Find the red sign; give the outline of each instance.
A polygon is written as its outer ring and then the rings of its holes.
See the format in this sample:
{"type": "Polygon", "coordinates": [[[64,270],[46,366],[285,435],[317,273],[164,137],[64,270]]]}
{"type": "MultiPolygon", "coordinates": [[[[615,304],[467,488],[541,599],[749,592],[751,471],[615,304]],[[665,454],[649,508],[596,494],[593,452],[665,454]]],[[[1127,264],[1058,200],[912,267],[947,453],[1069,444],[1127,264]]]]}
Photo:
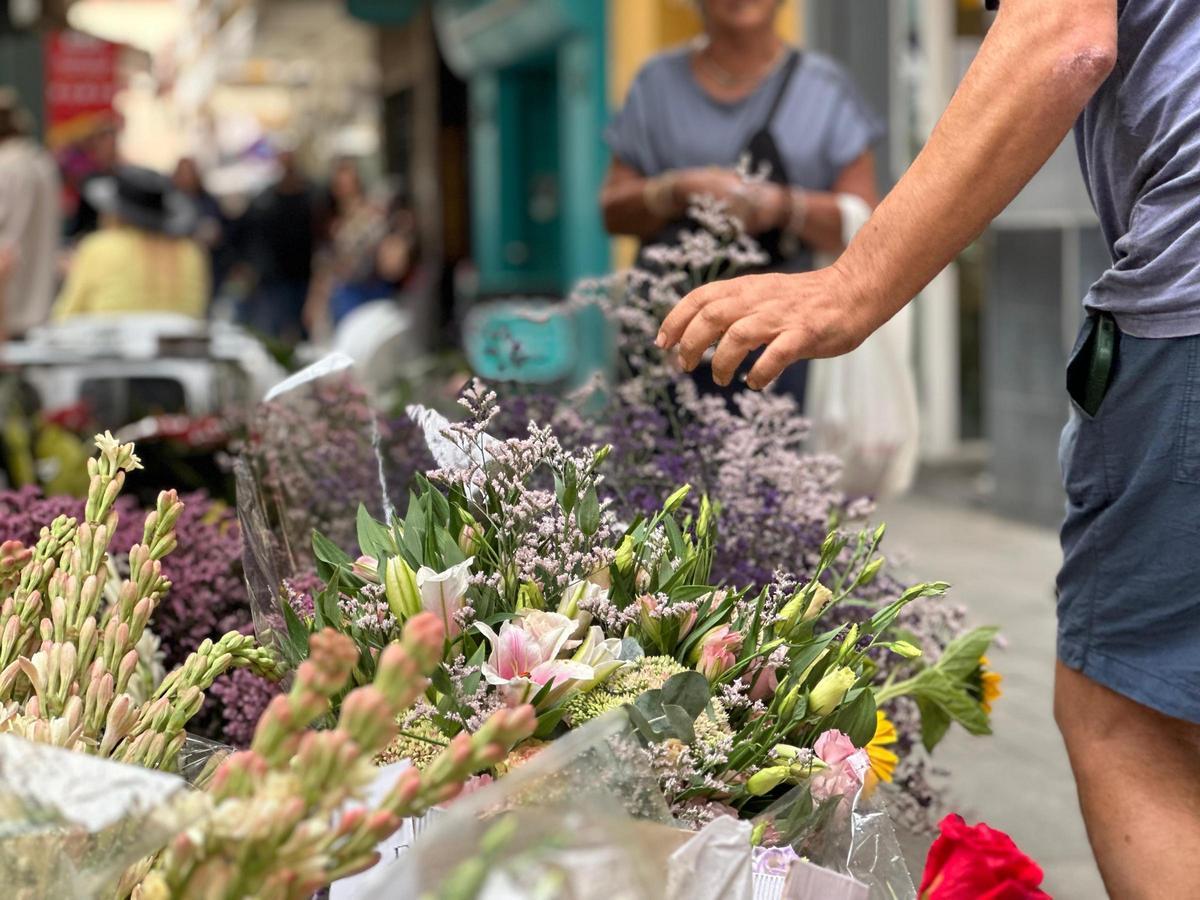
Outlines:
{"type": "Polygon", "coordinates": [[[45,99],[48,143],[55,149],[89,134],[101,120],[113,117],[113,100],[118,88],[118,66],[120,47],[115,44],[73,31],[62,31],[49,34],[45,40],[45,99]]]}

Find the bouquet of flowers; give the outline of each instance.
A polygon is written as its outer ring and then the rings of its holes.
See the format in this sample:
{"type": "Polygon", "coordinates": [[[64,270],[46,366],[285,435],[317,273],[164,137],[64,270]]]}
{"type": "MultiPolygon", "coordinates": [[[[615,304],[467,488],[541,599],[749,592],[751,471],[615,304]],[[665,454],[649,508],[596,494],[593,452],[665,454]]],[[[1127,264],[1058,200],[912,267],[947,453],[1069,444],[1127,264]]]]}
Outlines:
{"type": "Polygon", "coordinates": [[[489,773],[501,776],[541,753],[547,744],[614,710],[623,709],[646,751],[675,819],[696,828],[723,814],[752,819],[797,786],[811,799],[796,844],[803,850],[846,799],[872,788],[890,764],[879,704],[903,695],[979,734],[989,726],[971,680],[995,632],[981,629],[950,643],[933,663],[921,661],[922,650],[899,633],[897,623],[907,606],[941,596],[946,585],[918,584],[864,618],[841,624],[830,614],[880,575],[882,528],[825,538],[812,576],[802,582],[782,581],[755,590],[714,583],[711,564],[719,551],[717,510],[702,497],[688,508],[689,488],[677,488],[656,511],[621,525],[603,495],[606,448],[567,450],[550,429],[531,424],[524,437],[500,440],[487,431],[496,413],[495,395],[476,384],[464,395],[469,421],[455,425],[428,411],[415,408],[440,467],[417,479],[405,515],[384,523],[360,508],[352,552],[317,533],[312,545],[324,586],[306,609],[276,590],[278,605],[270,616],[286,662],[299,665],[312,632],[330,627],[352,638],[360,653],[351,680],[370,682],[379,655],[411,617],[431,612],[443,623],[447,638],[429,690],[400,722],[396,740],[377,756],[380,763],[408,760],[419,768],[442,747],[495,711],[525,703],[536,711],[536,732],[489,773]]]}
{"type": "MultiPolygon", "coordinates": [[[[564,445],[610,447],[600,494],[620,521],[653,515],[664,497],[682,483],[695,487],[680,508],[695,517],[703,500],[719,512],[721,535],[712,560],[712,579],[752,591],[811,581],[822,562],[826,536],[833,529],[866,528],[873,504],[869,498],[849,496],[841,489],[841,461],[808,449],[809,428],[796,397],[774,392],[740,392],[731,398],[704,395],[654,343],[662,319],[689,291],[703,283],[733,276],[760,261],[758,247],[725,205],[710,198],[697,197],[690,210],[693,227],[682,232],[676,245],[647,248],[638,267],[579,285],[570,302],[603,308],[611,324],[618,353],[616,377],[599,379],[590,390],[567,398],[531,393],[510,384],[501,389],[502,408],[492,427],[500,437],[522,437],[530,418],[551,426],[564,445]]],[[[928,776],[928,748],[936,744],[949,720],[927,703],[903,697],[890,699],[881,710],[879,737],[892,742],[878,750],[880,775],[901,788],[894,798],[896,811],[914,828],[931,829],[940,803],[928,776]]],[[[945,599],[905,605],[894,624],[894,631],[923,649],[922,661],[907,667],[897,660],[879,673],[878,687],[889,674],[902,681],[969,635],[964,607],[945,599]]],[[[824,617],[828,624],[861,624],[902,596],[908,584],[891,559],[824,617]]],[[[975,659],[976,698],[994,694],[999,675],[982,668],[975,659]]],[[[849,568],[849,557],[832,561],[833,568],[849,568]]]]}

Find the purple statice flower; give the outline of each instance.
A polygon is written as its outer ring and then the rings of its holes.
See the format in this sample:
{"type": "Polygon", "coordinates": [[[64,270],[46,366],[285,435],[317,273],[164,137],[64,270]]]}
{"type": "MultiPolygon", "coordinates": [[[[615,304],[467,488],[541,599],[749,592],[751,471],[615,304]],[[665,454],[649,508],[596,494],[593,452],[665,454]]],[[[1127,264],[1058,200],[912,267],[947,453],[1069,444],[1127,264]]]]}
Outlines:
{"type": "Polygon", "coordinates": [[[218,718],[216,730],[221,740],[236,747],[243,748],[250,746],[259,719],[272,699],[283,691],[281,685],[269,681],[245,669],[236,669],[218,678],[210,689],[210,697],[207,705],[215,708],[218,718]]]}

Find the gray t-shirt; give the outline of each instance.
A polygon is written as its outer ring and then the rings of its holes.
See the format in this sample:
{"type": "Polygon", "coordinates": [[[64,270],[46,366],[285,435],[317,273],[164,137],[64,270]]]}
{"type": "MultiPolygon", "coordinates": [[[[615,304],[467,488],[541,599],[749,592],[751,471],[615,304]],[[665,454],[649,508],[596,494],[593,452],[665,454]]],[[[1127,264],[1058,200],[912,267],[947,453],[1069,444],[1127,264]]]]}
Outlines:
{"type": "Polygon", "coordinates": [[[1091,289],[1085,302],[1090,309],[1112,312],[1122,330],[1138,337],[1163,338],[1200,334],[1200,4],[1194,0],[1123,0],[1119,5],[1119,47],[1117,68],[1082,113],[1075,132],[1086,181],[1112,254],[1113,265],[1091,289]]]}
{"type": "MultiPolygon", "coordinates": [[[[624,106],[610,124],[604,136],[614,156],[646,176],[654,176],[670,169],[711,166],[732,167],[738,162],[750,139],[763,125],[786,71],[782,65],[749,96],[731,103],[716,101],[699,86],[690,67],[690,47],[680,47],[652,58],[638,73],[624,106]]],[[[870,109],[849,77],[833,60],[805,50],[773,122],[772,134],[786,164],[789,184],[811,190],[828,191],[844,169],[883,136],[882,123],[870,109]]]]}

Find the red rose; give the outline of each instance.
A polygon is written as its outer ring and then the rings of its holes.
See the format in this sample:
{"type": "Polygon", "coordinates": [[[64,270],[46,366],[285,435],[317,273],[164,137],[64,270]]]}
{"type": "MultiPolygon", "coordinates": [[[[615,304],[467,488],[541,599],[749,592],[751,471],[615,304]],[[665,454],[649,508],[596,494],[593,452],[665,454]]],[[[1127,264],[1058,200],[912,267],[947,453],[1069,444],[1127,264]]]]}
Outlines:
{"type": "Polygon", "coordinates": [[[959,815],[949,815],[940,824],[940,835],[930,850],[919,892],[920,900],[1031,900],[1050,897],[1039,888],[1044,876],[1042,869],[1019,849],[1009,836],[982,824],[970,828],[959,815]]]}

